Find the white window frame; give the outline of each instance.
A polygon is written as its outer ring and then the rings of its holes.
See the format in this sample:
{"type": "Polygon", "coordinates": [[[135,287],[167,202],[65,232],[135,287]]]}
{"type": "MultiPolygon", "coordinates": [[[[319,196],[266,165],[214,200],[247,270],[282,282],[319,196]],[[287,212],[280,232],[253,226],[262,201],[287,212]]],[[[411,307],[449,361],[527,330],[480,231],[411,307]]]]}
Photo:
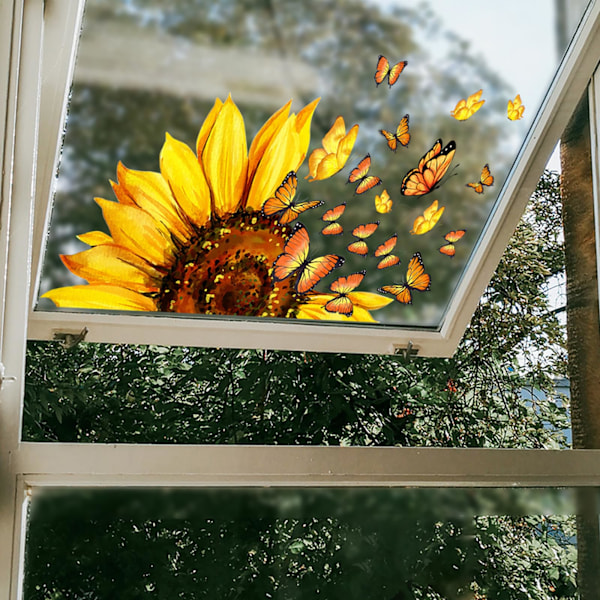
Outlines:
{"type": "MultiPolygon", "coordinates": [[[[131,487],[184,486],[188,487],[299,486],[471,487],[538,486],[600,486],[600,450],[531,450],[483,449],[300,447],[28,443],[21,441],[22,404],[24,389],[25,351],[28,332],[36,331],[29,308],[34,275],[31,243],[33,226],[36,168],[46,169],[49,163],[37,157],[38,122],[41,81],[38,68],[45,35],[57,37],[58,28],[44,31],[44,0],[6,0],[0,4],[0,76],[7,89],[6,97],[0,95],[0,126],[4,142],[0,155],[2,170],[0,247],[2,251],[2,286],[0,290],[0,359],[5,371],[0,374],[0,598],[22,599],[23,561],[28,497],[42,487],[131,487]]],[[[531,139],[504,196],[518,195],[516,203],[498,210],[493,219],[505,219],[505,229],[512,229],[554,145],[593,72],[600,55],[600,8],[597,1],[588,12],[587,35],[589,49],[580,38],[560,76],[565,83],[559,92],[557,85],[542,112],[547,123],[537,152],[533,152],[531,139]]],[[[469,306],[480,293],[502,251],[507,238],[506,232],[494,233],[490,228],[486,233],[491,249],[472,277],[474,289],[465,301],[469,306]]],[[[596,73],[589,86],[593,119],[597,119],[600,78],[596,73]]],[[[593,133],[596,204],[598,208],[598,135],[595,128],[593,133]]],[[[62,2],[71,5],[71,19],[81,16],[68,0],[62,2]]],[[[464,326],[459,315],[455,314],[461,333],[464,326]]],[[[112,325],[104,322],[97,327],[110,329],[112,325]]],[[[151,318],[151,328],[161,319],[151,318]]]]}

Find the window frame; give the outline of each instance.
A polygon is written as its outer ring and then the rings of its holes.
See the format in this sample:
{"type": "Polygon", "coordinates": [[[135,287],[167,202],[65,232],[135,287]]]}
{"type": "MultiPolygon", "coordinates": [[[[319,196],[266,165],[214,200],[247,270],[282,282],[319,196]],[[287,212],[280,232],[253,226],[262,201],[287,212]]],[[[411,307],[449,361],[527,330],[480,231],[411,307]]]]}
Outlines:
{"type": "MultiPolygon", "coordinates": [[[[39,72],[44,40],[60,38],[48,22],[51,10],[44,15],[44,0],[15,1],[0,3],[0,78],[8,82],[6,98],[0,96],[0,129],[5,134],[0,162],[3,166],[0,245],[3,249],[1,301],[0,356],[4,371],[0,375],[0,539],[10,541],[0,545],[0,596],[12,600],[21,599],[27,508],[31,495],[40,487],[219,486],[386,486],[454,487],[533,486],[600,486],[600,450],[538,450],[431,448],[368,448],[93,444],[32,443],[21,441],[26,339],[37,332],[28,304],[33,294],[31,233],[39,207],[34,210],[34,188],[45,189],[36,174],[48,168],[47,155],[38,156],[38,113],[45,97],[39,90],[43,83],[39,72]]],[[[547,101],[542,111],[551,124],[541,142],[543,150],[518,165],[518,177],[506,193],[521,194],[516,203],[495,213],[493,220],[505,219],[507,229],[515,224],[546,160],[590,76],[580,73],[551,101],[547,101]]],[[[600,75],[597,70],[590,83],[596,230],[600,232],[598,174],[599,167],[597,122],[600,112],[600,75]]],[[[479,297],[482,280],[488,279],[495,264],[486,262],[478,267],[466,304],[479,297]]],[[[586,56],[579,62],[569,62],[591,74],[600,56],[600,34],[591,51],[584,54],[581,44],[578,51],[586,56]]],[[[500,257],[505,237],[490,230],[485,235],[491,245],[486,260],[500,257]]],[[[593,3],[594,31],[600,28],[600,2],[593,3]]],[[[459,315],[452,336],[464,326],[459,315]]],[[[99,328],[111,327],[109,323],[98,323],[99,328]]],[[[60,4],[48,2],[46,10],[60,4]]],[[[75,11],[70,15],[75,20],[81,16],[75,11]]],[[[71,325],[60,322],[50,327],[71,325]]],[[[161,320],[152,318],[153,327],[161,320]]],[[[361,345],[360,352],[371,351],[361,345]]]]}

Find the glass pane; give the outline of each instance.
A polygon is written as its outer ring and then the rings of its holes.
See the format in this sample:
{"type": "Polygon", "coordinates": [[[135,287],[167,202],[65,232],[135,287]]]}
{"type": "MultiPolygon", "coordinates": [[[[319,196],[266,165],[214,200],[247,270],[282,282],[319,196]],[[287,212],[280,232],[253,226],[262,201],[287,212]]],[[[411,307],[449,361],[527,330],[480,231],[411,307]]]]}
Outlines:
{"type": "Polygon", "coordinates": [[[483,231],[524,138],[540,106],[560,59],[555,0],[508,1],[492,7],[469,1],[457,7],[441,0],[415,5],[410,2],[245,2],[88,0],[78,55],[41,287],[38,309],[52,310],[54,305],[94,310],[173,311],[215,317],[231,315],[269,319],[289,318],[350,323],[375,321],[383,325],[437,328],[483,231]],[[290,100],[293,116],[276,112],[290,100]]]}
{"type": "MultiPolygon", "coordinates": [[[[355,598],[373,599],[412,598],[443,599],[466,598],[577,598],[576,490],[506,489],[329,489],[64,490],[48,491],[35,489],[29,515],[25,570],[25,598],[194,598],[355,598]]],[[[596,520],[595,537],[598,544],[597,510],[587,517],[596,520]]],[[[592,503],[598,500],[595,490],[582,490],[593,494],[592,503]]]]}
{"type": "Polygon", "coordinates": [[[418,359],[408,363],[395,357],[356,355],[246,351],[150,346],[113,346],[84,343],[68,351],[56,343],[29,342],[24,410],[23,439],[27,441],[52,442],[320,445],[563,448],[571,446],[568,380],[552,380],[553,370],[540,371],[537,379],[524,367],[515,372],[513,359],[507,355],[488,358],[497,351],[489,347],[477,353],[471,339],[453,360],[418,359]]]}

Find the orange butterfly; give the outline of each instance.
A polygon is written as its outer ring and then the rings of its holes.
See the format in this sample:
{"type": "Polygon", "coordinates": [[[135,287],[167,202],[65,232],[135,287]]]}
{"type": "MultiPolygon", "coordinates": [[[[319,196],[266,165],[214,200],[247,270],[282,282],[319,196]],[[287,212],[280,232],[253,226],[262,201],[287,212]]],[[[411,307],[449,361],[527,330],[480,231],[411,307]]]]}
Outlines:
{"type": "Polygon", "coordinates": [[[353,183],[358,182],[355,192],[357,194],[361,194],[382,183],[382,181],[379,177],[373,176],[368,176],[367,174],[371,164],[371,158],[368,153],[351,172],[348,179],[348,183],[353,183]]]}
{"type": "Polygon", "coordinates": [[[465,234],[466,230],[455,230],[457,231],[452,231],[445,235],[444,238],[448,243],[441,247],[440,247],[439,251],[444,254],[450,257],[455,257],[455,248],[454,243],[460,240],[465,234]]]}
{"type": "Polygon", "coordinates": [[[346,277],[341,277],[336,280],[330,285],[330,289],[337,294],[334,298],[328,301],[323,307],[329,312],[342,314],[349,317],[353,314],[353,301],[347,296],[352,292],[360,285],[367,271],[363,271],[352,274],[346,277]]]}
{"type": "Polygon", "coordinates": [[[374,78],[378,87],[387,77],[390,88],[396,81],[401,73],[407,65],[407,61],[401,61],[392,66],[390,64],[386,57],[381,54],[378,59],[376,71],[374,78]]]}
{"type": "Polygon", "coordinates": [[[480,180],[479,182],[467,183],[466,186],[474,189],[479,194],[483,193],[483,186],[490,186],[494,183],[494,178],[491,174],[488,163],[482,169],[480,180]]]}
{"type": "Polygon", "coordinates": [[[398,143],[405,147],[408,146],[410,140],[409,125],[409,116],[407,113],[401,120],[395,132],[390,132],[384,129],[379,130],[382,135],[386,138],[388,146],[392,151],[396,152],[398,143]]]}
{"type": "Polygon", "coordinates": [[[379,222],[374,222],[357,226],[352,232],[353,235],[359,239],[348,245],[347,249],[351,252],[365,257],[368,253],[368,246],[364,240],[371,236],[375,232],[379,225],[379,222]]]}
{"type": "Polygon", "coordinates": [[[324,221],[328,223],[320,232],[324,235],[338,235],[344,232],[342,225],[336,222],[342,215],[346,207],[346,203],[343,203],[335,207],[326,211],[321,218],[324,221]]]}
{"type": "Polygon", "coordinates": [[[342,257],[331,254],[316,258],[312,260],[308,260],[309,244],[309,238],[307,230],[302,224],[298,223],[284,247],[283,253],[278,256],[273,265],[273,280],[282,281],[296,272],[297,276],[295,284],[296,291],[301,294],[308,292],[322,279],[334,269],[339,267],[345,262],[342,257]]]}
{"type": "Polygon", "coordinates": [[[399,257],[391,254],[396,245],[398,237],[397,234],[395,234],[375,250],[374,255],[377,257],[382,257],[377,266],[378,269],[384,269],[398,264],[400,261],[399,257]]]}
{"type": "Polygon", "coordinates": [[[267,199],[263,206],[262,211],[265,216],[276,216],[281,224],[286,224],[297,218],[299,214],[309,209],[322,205],[323,201],[314,200],[297,203],[294,200],[297,188],[297,177],[295,171],[290,171],[282,183],[275,192],[274,196],[267,199]]]}
{"type": "Polygon", "coordinates": [[[378,291],[394,295],[397,301],[404,304],[412,304],[412,291],[426,291],[430,289],[431,278],[430,275],[425,273],[421,255],[417,252],[413,256],[409,263],[405,281],[401,284],[394,284],[382,286],[378,291]]]}
{"type": "Polygon", "coordinates": [[[409,171],[405,176],[402,182],[401,189],[401,194],[409,196],[418,196],[427,194],[438,187],[439,183],[446,173],[454,156],[456,149],[456,145],[454,141],[450,141],[446,146],[442,148],[442,140],[438,139],[433,146],[420,160],[417,167],[409,171]]]}

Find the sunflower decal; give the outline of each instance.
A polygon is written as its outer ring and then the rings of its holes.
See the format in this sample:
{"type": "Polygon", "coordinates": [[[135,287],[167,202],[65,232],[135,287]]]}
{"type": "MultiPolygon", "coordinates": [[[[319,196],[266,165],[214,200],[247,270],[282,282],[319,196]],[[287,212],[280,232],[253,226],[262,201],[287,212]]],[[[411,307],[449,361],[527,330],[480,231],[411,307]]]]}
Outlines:
{"type": "Polygon", "coordinates": [[[71,272],[86,280],[89,284],[52,289],[43,295],[59,307],[143,311],[333,320],[375,321],[370,312],[386,306],[391,300],[378,294],[366,292],[347,294],[348,302],[353,302],[353,310],[346,316],[324,310],[327,303],[339,298],[340,293],[318,293],[313,289],[331,270],[343,264],[343,258],[309,257],[309,234],[298,237],[298,224],[290,223],[285,203],[295,210],[289,183],[305,159],[309,147],[311,120],[319,99],[309,104],[297,113],[290,113],[291,100],[270,117],[256,135],[248,150],[243,115],[229,96],[224,103],[217,99],[198,133],[195,153],[186,145],[167,134],[160,156],[160,172],[135,171],[119,164],[117,168],[117,182],[111,182],[117,202],[96,198],[111,235],[94,230],[77,237],[91,248],[74,255],[61,255],[62,261],[71,272]],[[281,210],[265,210],[265,203],[274,199],[283,204],[281,210]]]}

